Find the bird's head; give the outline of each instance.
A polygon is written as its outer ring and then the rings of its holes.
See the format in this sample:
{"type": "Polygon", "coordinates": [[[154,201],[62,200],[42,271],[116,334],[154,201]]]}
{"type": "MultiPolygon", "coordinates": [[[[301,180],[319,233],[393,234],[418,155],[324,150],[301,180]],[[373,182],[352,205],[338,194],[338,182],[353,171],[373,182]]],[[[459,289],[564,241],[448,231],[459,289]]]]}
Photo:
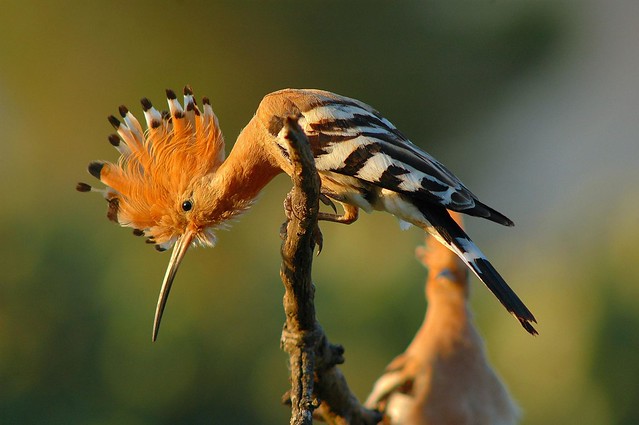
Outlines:
{"type": "Polygon", "coordinates": [[[144,237],[160,251],[174,248],[164,279],[157,306],[153,334],[155,341],[161,317],[174,277],[187,250],[192,245],[213,246],[216,240],[214,230],[221,227],[239,211],[219,208],[210,188],[216,170],[224,160],[224,140],[215,115],[207,98],[203,98],[203,109],[198,108],[191,89],[187,86],[184,90],[184,106],[179,103],[174,92],[167,89],[169,110],[161,113],[145,98],[141,101],[147,125],[146,131],[124,105],[119,108],[121,120],[112,115],[108,119],[118,132],[109,136],[109,142],[119,151],[120,156],[117,162],[94,161],[89,164],[89,172],[107,186],[103,189],[96,189],[85,183],[78,183],[77,190],[84,192],[92,191],[102,193],[108,203],[107,218],[121,225],[132,228],[135,235],[144,237]]]}

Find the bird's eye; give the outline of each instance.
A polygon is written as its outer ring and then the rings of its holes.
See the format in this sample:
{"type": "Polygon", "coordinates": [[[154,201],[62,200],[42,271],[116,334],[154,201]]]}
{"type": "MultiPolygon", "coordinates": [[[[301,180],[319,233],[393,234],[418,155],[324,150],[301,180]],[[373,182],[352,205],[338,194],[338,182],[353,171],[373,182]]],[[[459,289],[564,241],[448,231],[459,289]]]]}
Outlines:
{"type": "Polygon", "coordinates": [[[184,201],[181,206],[183,210],[183,211],[187,212],[191,210],[192,208],[192,202],[189,200],[185,201],[184,201]]]}

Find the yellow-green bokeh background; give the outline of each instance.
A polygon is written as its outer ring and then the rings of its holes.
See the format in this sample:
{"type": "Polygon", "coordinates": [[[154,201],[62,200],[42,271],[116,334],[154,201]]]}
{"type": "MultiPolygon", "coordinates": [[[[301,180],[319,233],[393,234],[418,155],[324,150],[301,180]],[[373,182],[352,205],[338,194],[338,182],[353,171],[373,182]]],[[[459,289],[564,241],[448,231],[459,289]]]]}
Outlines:
{"type": "MultiPolygon", "coordinates": [[[[279,401],[287,386],[286,357],[278,345],[282,322],[278,229],[283,217],[281,202],[291,183],[281,176],[266,189],[256,207],[220,237],[216,249],[191,250],[179,273],[156,344],[150,342],[152,315],[168,255],[159,253],[105,219],[106,204],[96,195],[75,193],[76,181],[95,182],[85,171],[89,160],[117,158],[105,137],[113,131],[105,118],[123,103],[140,116],[139,99],[145,95],[161,106],[164,88],[192,84],[197,96],[210,96],[227,139],[227,151],[264,94],[285,87],[314,87],[333,91],[371,103],[418,144],[450,166],[483,200],[512,217],[518,225],[510,230],[475,218],[466,221],[471,234],[539,318],[540,337],[530,338],[475,279],[472,304],[491,359],[524,410],[524,423],[639,424],[639,332],[637,251],[639,192],[639,9],[634,2],[358,2],[46,1],[4,0],[0,5],[0,173],[2,196],[0,212],[0,424],[282,424],[289,414],[279,401]]],[[[424,270],[412,256],[423,237],[417,229],[402,233],[391,216],[366,214],[352,227],[324,224],[325,250],[314,264],[318,315],[331,340],[346,346],[345,374],[358,397],[364,398],[387,362],[407,345],[422,319],[424,270]]]]}

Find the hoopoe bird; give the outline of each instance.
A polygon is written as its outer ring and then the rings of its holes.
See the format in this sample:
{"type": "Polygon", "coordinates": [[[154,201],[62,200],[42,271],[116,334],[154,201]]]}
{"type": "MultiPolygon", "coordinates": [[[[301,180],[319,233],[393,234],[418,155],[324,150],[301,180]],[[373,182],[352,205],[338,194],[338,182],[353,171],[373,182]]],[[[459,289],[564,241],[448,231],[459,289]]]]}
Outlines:
{"type": "MultiPolygon", "coordinates": [[[[433,238],[427,237],[426,246],[420,246],[416,251],[417,257],[429,271],[425,289],[427,308],[423,323],[405,352],[396,357],[387,367],[385,373],[378,379],[365,403],[366,407],[383,411],[392,425],[431,425],[435,424],[478,425],[513,425],[519,422],[521,412],[506,386],[488,360],[485,345],[475,325],[469,303],[469,281],[464,263],[453,253],[433,238]]],[[[461,225],[461,216],[457,213],[452,213],[453,218],[461,225]]]]}
{"type": "Polygon", "coordinates": [[[444,165],[409,141],[394,125],[373,108],[362,102],[326,91],[311,89],[284,89],[265,96],[253,117],[241,132],[229,155],[225,160],[223,136],[209,100],[204,97],[202,109],[198,107],[191,88],[186,86],[183,106],[173,91],[167,89],[168,111],[160,113],[147,98],[141,100],[147,127],[146,131],[125,105],[119,107],[121,120],[111,115],[108,119],[117,132],[107,139],[121,153],[117,163],[98,161],[89,163],[88,172],[107,186],[102,190],[84,183],[79,183],[76,190],[101,192],[108,202],[107,218],[123,226],[133,228],[134,235],[143,236],[159,250],[173,249],[161,288],[154,321],[153,336],[155,341],[171,286],[179,266],[190,246],[215,246],[215,229],[227,226],[229,221],[250,208],[260,191],[277,175],[283,172],[290,175],[293,169],[286,140],[283,136],[285,117],[296,116],[309,141],[321,182],[322,200],[335,208],[334,201],[342,205],[343,214],[320,212],[319,220],[348,224],[357,220],[359,209],[385,211],[397,217],[404,228],[412,224],[431,234],[460,257],[529,333],[536,334],[534,316],[499,274],[479,249],[449,215],[447,209],[483,218],[508,226],[514,225],[511,220],[478,200],[444,165]]]}

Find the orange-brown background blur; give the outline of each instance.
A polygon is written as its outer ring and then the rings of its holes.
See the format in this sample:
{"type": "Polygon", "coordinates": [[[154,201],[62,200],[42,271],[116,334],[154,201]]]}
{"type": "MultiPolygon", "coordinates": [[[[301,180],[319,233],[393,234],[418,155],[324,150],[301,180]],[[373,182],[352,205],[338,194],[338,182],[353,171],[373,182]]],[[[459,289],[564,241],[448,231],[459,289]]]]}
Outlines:
{"type": "MultiPolygon", "coordinates": [[[[287,422],[288,409],[278,403],[287,386],[286,355],[278,349],[282,316],[278,229],[283,219],[281,204],[291,182],[282,176],[265,190],[258,205],[228,231],[220,232],[217,248],[191,250],[178,275],[157,344],[150,341],[152,316],[167,257],[105,219],[106,204],[99,196],[74,192],[76,181],[97,182],[85,172],[89,160],[117,158],[106,137],[112,130],[105,117],[124,103],[141,118],[140,98],[147,95],[158,107],[164,104],[164,89],[192,85],[198,97],[210,96],[226,136],[228,150],[264,94],[285,87],[323,88],[371,103],[415,142],[446,163],[483,200],[516,220],[512,230],[476,219],[467,220],[469,232],[538,317],[540,337],[530,338],[473,277],[472,305],[492,361],[525,411],[524,423],[635,424],[639,422],[639,331],[637,254],[639,194],[639,9],[637,2],[341,2],[71,1],[57,2],[5,0],[0,11],[0,178],[3,184],[0,217],[0,424],[271,424],[287,422]]],[[[402,233],[393,217],[373,213],[350,227],[324,223],[325,250],[314,264],[319,319],[333,342],[346,345],[345,374],[358,397],[364,398],[387,362],[407,345],[421,321],[425,306],[422,295],[425,272],[412,256],[423,235],[414,229],[402,233]]]]}

